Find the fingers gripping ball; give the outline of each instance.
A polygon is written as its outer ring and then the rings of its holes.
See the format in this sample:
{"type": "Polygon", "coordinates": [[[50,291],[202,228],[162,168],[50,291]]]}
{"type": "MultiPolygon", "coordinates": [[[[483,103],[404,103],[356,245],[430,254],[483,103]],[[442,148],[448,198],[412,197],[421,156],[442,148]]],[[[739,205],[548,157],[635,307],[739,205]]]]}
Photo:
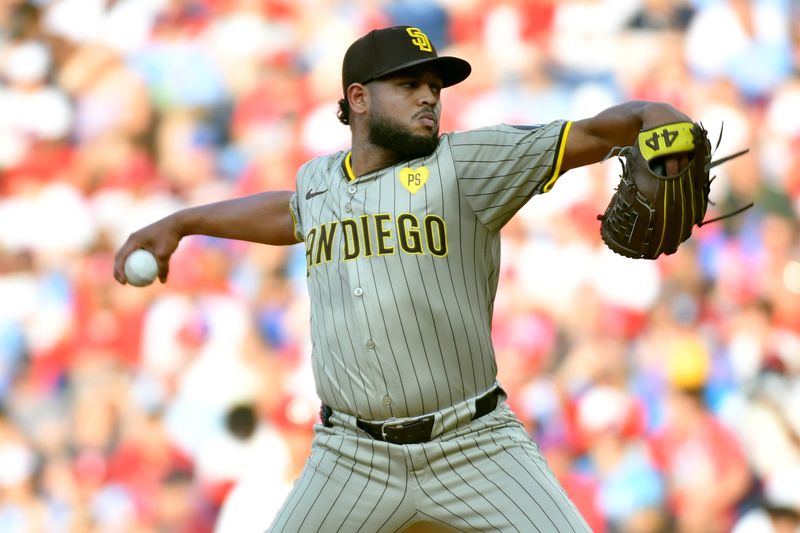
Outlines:
{"type": "Polygon", "coordinates": [[[126,279],[129,284],[139,287],[147,286],[154,281],[158,275],[158,265],[155,256],[147,250],[143,249],[138,249],[130,254],[126,259],[124,267],[126,279]]]}

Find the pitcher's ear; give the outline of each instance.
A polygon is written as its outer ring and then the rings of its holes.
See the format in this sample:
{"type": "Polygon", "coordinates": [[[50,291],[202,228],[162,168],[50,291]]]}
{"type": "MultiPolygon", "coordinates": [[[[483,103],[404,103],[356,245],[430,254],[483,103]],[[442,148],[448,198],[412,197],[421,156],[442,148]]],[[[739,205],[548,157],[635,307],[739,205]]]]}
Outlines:
{"type": "Polygon", "coordinates": [[[369,91],[365,85],[358,83],[353,83],[348,87],[346,95],[349,105],[352,114],[366,114],[367,106],[369,99],[369,91]]]}

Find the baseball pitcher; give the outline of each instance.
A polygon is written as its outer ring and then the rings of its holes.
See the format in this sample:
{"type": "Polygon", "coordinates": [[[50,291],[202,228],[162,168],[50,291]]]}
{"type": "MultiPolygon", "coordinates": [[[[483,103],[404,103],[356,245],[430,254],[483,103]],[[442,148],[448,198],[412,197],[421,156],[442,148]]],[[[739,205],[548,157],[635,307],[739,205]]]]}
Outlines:
{"type": "MultiPolygon", "coordinates": [[[[399,26],[372,31],[349,46],[343,61],[339,119],[352,130],[351,149],[309,161],[298,170],[295,191],[268,192],[181,210],[132,234],[118,252],[113,275],[125,284],[124,258],[141,247],[157,255],[160,281],[167,280],[169,258],[184,235],[201,234],[273,245],[304,243],[311,308],[312,363],[322,409],[310,456],[301,475],[270,528],[270,532],[397,532],[418,524],[465,532],[585,532],[589,529],[509,406],[497,375],[491,336],[492,311],[500,268],[500,230],[532,196],[547,192],[571,168],[601,161],[613,148],[635,144],[638,134],[664,124],[692,124],[687,116],[664,103],[630,102],[607,109],[592,118],[527,126],[495,125],[467,132],[439,134],[443,89],[465,80],[472,69],[465,59],[439,56],[427,36],[418,28],[399,26]]],[[[666,174],[676,174],[688,165],[689,146],[661,154],[666,174]]]]}

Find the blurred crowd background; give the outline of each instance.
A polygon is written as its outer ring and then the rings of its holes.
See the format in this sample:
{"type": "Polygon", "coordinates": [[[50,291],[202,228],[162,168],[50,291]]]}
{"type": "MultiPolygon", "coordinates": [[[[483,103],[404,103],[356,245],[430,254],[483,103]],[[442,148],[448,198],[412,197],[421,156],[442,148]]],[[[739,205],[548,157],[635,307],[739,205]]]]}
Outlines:
{"type": "Polygon", "coordinates": [[[113,254],[130,232],[179,208],[274,189],[294,189],[294,172],[305,159],[349,147],[349,130],[335,118],[343,51],[354,39],[376,26],[407,23],[424,29],[441,53],[462,56],[473,64],[473,76],[444,93],[443,132],[500,123],[535,124],[561,118],[580,119],[627,99],[668,101],[705,125],[714,143],[725,125],[717,157],[748,147],[750,153],[716,168],[710,217],[754,201],[755,207],[736,217],[699,228],[678,253],[650,262],[615,257],[601,244],[598,222],[622,168],[616,159],[566,173],[551,193],[534,198],[503,231],[504,266],[495,310],[494,331],[501,384],[554,471],[596,532],[640,533],[797,532],[800,490],[800,2],[787,0],[5,0],[0,3],[0,532],[133,533],[263,532],[304,463],[319,409],[311,375],[304,251],[298,246],[279,248],[199,237],[185,238],[172,261],[168,283],[141,288],[117,285],[112,276],[113,254]]]}

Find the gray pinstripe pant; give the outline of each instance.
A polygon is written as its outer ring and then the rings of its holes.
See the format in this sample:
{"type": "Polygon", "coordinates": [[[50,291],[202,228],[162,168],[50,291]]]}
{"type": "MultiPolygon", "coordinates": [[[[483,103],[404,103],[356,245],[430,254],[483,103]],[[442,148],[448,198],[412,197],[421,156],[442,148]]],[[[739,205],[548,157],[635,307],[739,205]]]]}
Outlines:
{"type": "Polygon", "coordinates": [[[453,531],[539,533],[590,532],[589,528],[556,480],[536,446],[529,438],[524,428],[505,403],[501,402],[496,411],[423,444],[396,445],[374,440],[335,415],[333,427],[317,426],[311,454],[302,473],[270,529],[271,533],[342,532],[387,533],[399,531],[417,522],[448,525],[453,531]]]}

